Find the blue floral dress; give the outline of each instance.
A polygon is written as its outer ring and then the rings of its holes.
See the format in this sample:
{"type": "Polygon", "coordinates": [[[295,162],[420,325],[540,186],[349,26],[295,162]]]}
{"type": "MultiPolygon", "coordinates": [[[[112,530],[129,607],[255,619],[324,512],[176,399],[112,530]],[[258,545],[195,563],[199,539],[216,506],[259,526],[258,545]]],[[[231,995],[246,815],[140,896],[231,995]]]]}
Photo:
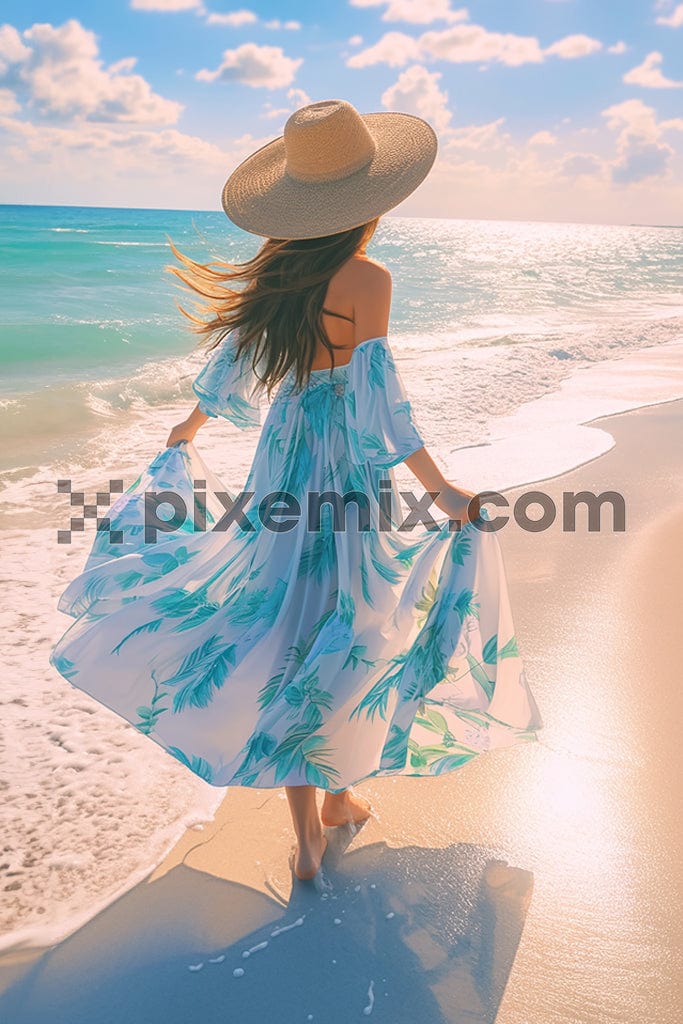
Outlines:
{"type": "MultiPolygon", "coordinates": [[[[298,390],[290,370],[269,406],[243,493],[237,495],[216,478],[190,442],[163,450],[119,499],[98,531],[84,571],[66,586],[58,608],[76,619],[50,652],[50,663],[75,686],[92,695],[213,786],[267,787],[312,784],[335,792],[375,775],[440,775],[461,767],[482,751],[535,740],[542,721],[527,682],[513,626],[501,553],[495,532],[486,531],[487,513],[458,531],[448,530],[448,518],[434,516],[432,527],[403,521],[393,467],[424,445],[387,339],[379,336],[357,345],[347,365],[313,372],[307,385],[298,390]]],[[[193,385],[202,411],[243,428],[261,424],[255,377],[246,359],[236,361],[232,334],[212,354],[193,385]]]]}

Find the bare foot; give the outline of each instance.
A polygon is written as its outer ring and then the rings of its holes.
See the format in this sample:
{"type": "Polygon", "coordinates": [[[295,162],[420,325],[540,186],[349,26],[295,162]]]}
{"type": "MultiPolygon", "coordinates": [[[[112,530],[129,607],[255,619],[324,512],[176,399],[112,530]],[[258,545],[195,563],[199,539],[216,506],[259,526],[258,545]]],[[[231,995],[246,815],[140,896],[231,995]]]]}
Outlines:
{"type": "Polygon", "coordinates": [[[333,827],[351,823],[359,824],[367,820],[373,814],[370,802],[349,790],[336,794],[326,792],[321,809],[321,820],[324,826],[333,827]]]}
{"type": "Polygon", "coordinates": [[[327,839],[322,833],[313,840],[300,840],[294,849],[290,862],[295,875],[300,880],[312,880],[318,872],[327,846],[327,839]]]}

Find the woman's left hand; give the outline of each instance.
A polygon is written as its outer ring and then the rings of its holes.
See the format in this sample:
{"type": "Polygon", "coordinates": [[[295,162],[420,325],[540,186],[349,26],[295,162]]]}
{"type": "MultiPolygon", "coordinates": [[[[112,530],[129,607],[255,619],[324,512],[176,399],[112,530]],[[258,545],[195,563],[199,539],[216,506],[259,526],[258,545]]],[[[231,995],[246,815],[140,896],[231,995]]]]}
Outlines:
{"type": "Polygon", "coordinates": [[[187,420],[173,427],[166,443],[166,447],[170,447],[181,441],[185,441],[192,442],[197,430],[190,426],[187,420]]]}

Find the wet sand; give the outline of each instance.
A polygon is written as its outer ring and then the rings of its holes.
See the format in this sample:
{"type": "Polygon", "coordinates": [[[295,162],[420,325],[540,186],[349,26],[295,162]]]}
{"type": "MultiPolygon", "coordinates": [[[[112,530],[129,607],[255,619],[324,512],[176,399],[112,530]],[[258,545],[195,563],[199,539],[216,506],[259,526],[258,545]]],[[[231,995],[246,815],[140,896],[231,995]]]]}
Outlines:
{"type": "Polygon", "coordinates": [[[612,533],[609,506],[603,507],[601,531],[589,533],[585,511],[578,511],[576,532],[562,532],[561,513],[549,529],[535,534],[509,523],[500,533],[520,651],[545,724],[540,742],[484,755],[440,779],[380,779],[359,786],[378,812],[357,834],[334,829],[325,869],[326,888],[292,881],[287,859],[293,838],[283,791],[229,789],[212,824],[188,832],[150,876],[57,946],[8,953],[0,961],[0,1018],[13,1024],[123,1022],[347,1022],[366,1017],[387,1022],[440,1022],[673,1024],[683,1013],[680,904],[683,856],[680,825],[682,692],[678,661],[683,555],[683,400],[593,421],[616,438],[613,450],[567,474],[505,492],[510,503],[531,489],[544,491],[560,508],[562,492],[620,492],[625,497],[626,531],[612,533]]]}

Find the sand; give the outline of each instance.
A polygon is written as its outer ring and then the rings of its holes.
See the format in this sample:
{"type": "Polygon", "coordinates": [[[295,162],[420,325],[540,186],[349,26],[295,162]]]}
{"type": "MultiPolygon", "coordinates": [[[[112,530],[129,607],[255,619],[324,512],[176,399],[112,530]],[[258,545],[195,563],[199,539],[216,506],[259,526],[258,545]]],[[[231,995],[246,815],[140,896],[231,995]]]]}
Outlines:
{"type": "MultiPolygon", "coordinates": [[[[683,400],[593,421],[615,437],[615,448],[571,472],[536,485],[559,505],[564,491],[622,492],[626,507],[626,531],[612,534],[605,508],[601,532],[590,533],[580,512],[575,533],[562,532],[561,517],[545,532],[532,533],[510,524],[500,532],[518,638],[530,684],[546,722],[540,743],[485,754],[453,774],[437,779],[382,779],[359,786],[378,812],[357,834],[332,829],[323,885],[292,883],[287,857],[293,839],[283,792],[229,789],[211,824],[187,831],[156,870],[64,941],[48,949],[8,952],[0,961],[0,1018],[14,1024],[100,1022],[346,1022],[360,1020],[534,1024],[602,1022],[674,1024],[683,1013],[681,978],[681,729],[683,698],[677,653],[680,630],[683,503],[683,400]]],[[[531,486],[505,491],[511,503],[531,486]]]]}

